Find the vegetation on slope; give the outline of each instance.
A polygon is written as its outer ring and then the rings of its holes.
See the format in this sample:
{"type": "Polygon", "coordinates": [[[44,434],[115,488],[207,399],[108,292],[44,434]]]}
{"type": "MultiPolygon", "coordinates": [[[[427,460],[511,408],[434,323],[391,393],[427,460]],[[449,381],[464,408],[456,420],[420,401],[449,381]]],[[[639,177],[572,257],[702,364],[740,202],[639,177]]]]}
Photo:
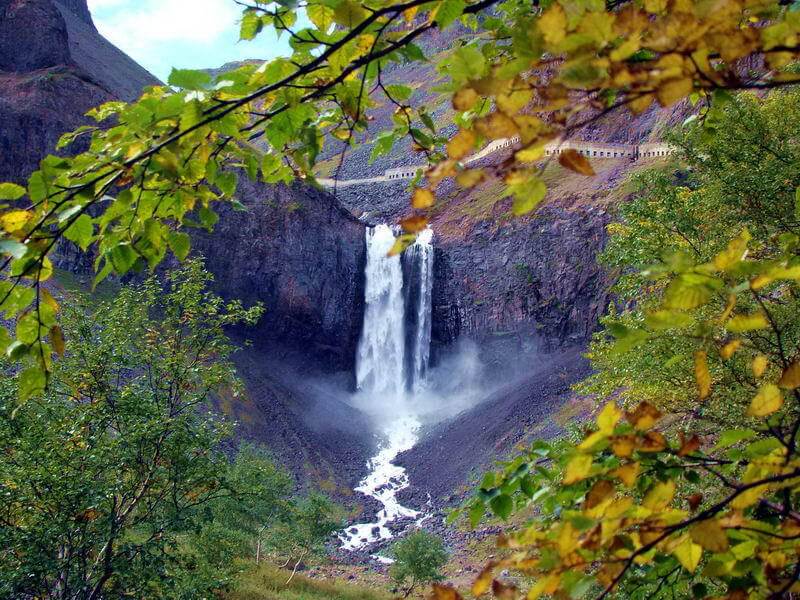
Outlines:
{"type": "Polygon", "coordinates": [[[263,564],[257,568],[248,570],[238,578],[231,591],[224,595],[225,600],[388,600],[392,597],[387,593],[348,582],[326,581],[315,580],[302,575],[297,575],[287,585],[287,571],[268,564],[263,564]]]}
{"type": "Polygon", "coordinates": [[[696,124],[677,133],[675,140],[682,150],[679,163],[639,173],[634,198],[621,208],[621,222],[610,227],[611,239],[602,259],[622,271],[617,290],[620,305],[604,319],[605,330],[593,342],[590,354],[597,373],[582,386],[583,391],[614,398],[602,408],[589,432],[551,445],[538,442],[499,473],[488,473],[468,510],[476,522],[487,509],[505,518],[534,504],[540,512],[501,541],[513,553],[489,566],[472,589],[477,593],[489,588],[494,568],[514,568],[533,578],[528,598],[562,591],[577,597],[614,593],[626,598],[773,595],[780,596],[798,588],[800,524],[794,511],[800,498],[798,441],[800,389],[800,258],[800,152],[795,141],[800,133],[800,93],[792,92],[763,99],[748,94],[731,99],[714,114],[715,136],[696,124]]]}

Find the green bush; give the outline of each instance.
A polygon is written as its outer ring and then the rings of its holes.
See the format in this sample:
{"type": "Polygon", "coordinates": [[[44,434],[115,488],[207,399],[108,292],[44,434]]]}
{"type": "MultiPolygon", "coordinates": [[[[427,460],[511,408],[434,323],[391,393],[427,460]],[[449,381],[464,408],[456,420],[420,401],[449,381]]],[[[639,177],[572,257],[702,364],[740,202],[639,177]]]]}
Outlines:
{"type": "Polygon", "coordinates": [[[448,554],[441,539],[437,536],[421,530],[417,530],[394,544],[391,552],[395,561],[390,570],[390,574],[393,580],[404,593],[404,597],[408,597],[418,585],[442,580],[441,568],[448,562],[448,554]]]}

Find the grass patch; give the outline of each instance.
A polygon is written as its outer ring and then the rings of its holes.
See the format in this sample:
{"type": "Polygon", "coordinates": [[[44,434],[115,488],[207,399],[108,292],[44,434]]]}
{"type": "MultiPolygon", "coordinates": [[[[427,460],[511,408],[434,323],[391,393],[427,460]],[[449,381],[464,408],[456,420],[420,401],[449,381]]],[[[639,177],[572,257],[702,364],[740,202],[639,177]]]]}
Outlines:
{"type": "Polygon", "coordinates": [[[390,600],[391,596],[387,592],[338,581],[319,581],[296,574],[289,586],[284,585],[290,574],[290,572],[270,565],[262,565],[258,568],[242,575],[235,589],[223,596],[224,600],[390,600]]]}

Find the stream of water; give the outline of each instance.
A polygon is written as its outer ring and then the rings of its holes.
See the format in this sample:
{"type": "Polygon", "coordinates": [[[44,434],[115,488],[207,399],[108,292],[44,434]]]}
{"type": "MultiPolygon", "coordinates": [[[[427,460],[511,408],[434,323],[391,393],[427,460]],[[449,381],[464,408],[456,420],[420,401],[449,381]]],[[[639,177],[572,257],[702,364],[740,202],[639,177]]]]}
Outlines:
{"type": "Polygon", "coordinates": [[[433,232],[426,229],[406,255],[408,273],[416,279],[414,287],[417,291],[411,309],[415,311],[414,330],[406,337],[406,299],[403,293],[403,267],[400,257],[389,257],[388,253],[395,240],[390,226],[379,225],[368,229],[366,234],[367,252],[364,323],[356,359],[356,380],[361,403],[375,416],[379,426],[377,452],[368,463],[369,473],[355,489],[377,500],[382,506],[374,521],[354,524],[340,534],[343,550],[358,550],[375,542],[389,540],[395,535],[389,525],[400,519],[422,520],[422,514],[401,504],[396,495],[410,484],[405,469],[393,462],[399,454],[412,448],[417,441],[420,424],[412,409],[414,394],[423,387],[430,357],[431,323],[431,303],[433,276],[433,232]],[[406,360],[406,352],[411,352],[410,360],[406,360]]]}

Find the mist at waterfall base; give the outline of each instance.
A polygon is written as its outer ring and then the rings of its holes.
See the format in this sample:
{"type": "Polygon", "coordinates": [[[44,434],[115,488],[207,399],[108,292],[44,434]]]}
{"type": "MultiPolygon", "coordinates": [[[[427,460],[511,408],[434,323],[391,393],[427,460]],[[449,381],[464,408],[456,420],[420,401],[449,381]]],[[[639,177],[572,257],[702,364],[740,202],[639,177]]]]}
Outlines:
{"type": "Polygon", "coordinates": [[[356,369],[357,392],[349,399],[349,404],[368,416],[374,425],[378,450],[368,463],[369,473],[354,490],[376,499],[382,507],[371,521],[350,525],[340,536],[344,550],[356,550],[391,539],[398,523],[423,522],[425,514],[403,506],[396,495],[410,484],[405,469],[393,462],[399,454],[414,447],[423,424],[442,419],[462,411],[471,403],[478,388],[474,383],[480,372],[477,350],[462,345],[461,351],[450,356],[436,368],[430,369],[431,311],[433,276],[433,233],[430,229],[421,233],[416,243],[407,250],[403,258],[387,256],[394,243],[393,231],[385,224],[366,230],[367,262],[365,277],[365,312],[362,333],[357,352],[356,369]]]}

